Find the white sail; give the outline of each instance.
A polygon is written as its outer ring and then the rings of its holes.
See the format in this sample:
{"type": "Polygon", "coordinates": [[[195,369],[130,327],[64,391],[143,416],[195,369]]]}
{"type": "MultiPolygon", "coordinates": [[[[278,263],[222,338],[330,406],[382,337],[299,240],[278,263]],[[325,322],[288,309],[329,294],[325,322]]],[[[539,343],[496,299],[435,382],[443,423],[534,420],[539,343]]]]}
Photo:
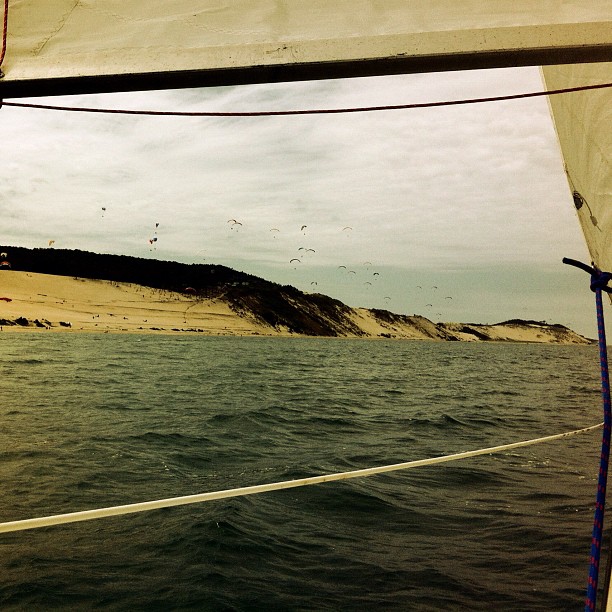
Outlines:
{"type": "Polygon", "coordinates": [[[9,0],[7,48],[0,81],[0,97],[212,85],[492,67],[602,61],[612,56],[612,6],[608,0],[486,0],[431,0],[427,2],[409,0],[197,0],[9,0]]]}
{"type": "MultiPolygon", "coordinates": [[[[592,260],[599,269],[612,272],[612,87],[551,96],[549,102],[562,153],[569,185],[574,198],[578,216],[592,260]]],[[[612,62],[570,65],[548,66],[542,68],[546,87],[550,90],[592,84],[612,82],[612,62]]]]}

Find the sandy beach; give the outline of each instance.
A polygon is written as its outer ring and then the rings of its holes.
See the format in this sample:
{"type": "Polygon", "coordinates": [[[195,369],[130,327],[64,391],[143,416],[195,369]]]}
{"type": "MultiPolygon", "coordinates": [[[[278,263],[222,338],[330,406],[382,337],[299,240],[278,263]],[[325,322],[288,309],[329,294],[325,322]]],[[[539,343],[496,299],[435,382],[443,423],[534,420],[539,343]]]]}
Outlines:
{"type": "Polygon", "coordinates": [[[29,331],[33,330],[68,331],[128,332],[174,332],[179,331],[220,335],[277,335],[274,329],[262,326],[233,312],[223,300],[205,300],[175,292],[160,290],[133,284],[12,271],[3,271],[0,275],[0,297],[12,300],[0,299],[0,319],[6,320],[27,319],[30,325],[3,325],[3,331],[29,331]]]}
{"type": "MultiPolygon", "coordinates": [[[[282,326],[274,327],[261,323],[251,316],[237,313],[222,299],[203,299],[198,296],[141,286],[136,284],[60,276],[8,270],[0,272],[0,326],[3,332],[38,332],[173,333],[192,333],[214,335],[271,336],[298,336],[282,326]]],[[[575,344],[585,344],[589,341],[565,328],[533,323],[484,325],[467,325],[460,323],[436,324],[426,318],[416,315],[409,317],[394,316],[384,321],[366,308],[352,308],[349,317],[359,330],[359,334],[338,334],[347,337],[444,340],[473,341],[489,340],[500,341],[575,344]]]]}

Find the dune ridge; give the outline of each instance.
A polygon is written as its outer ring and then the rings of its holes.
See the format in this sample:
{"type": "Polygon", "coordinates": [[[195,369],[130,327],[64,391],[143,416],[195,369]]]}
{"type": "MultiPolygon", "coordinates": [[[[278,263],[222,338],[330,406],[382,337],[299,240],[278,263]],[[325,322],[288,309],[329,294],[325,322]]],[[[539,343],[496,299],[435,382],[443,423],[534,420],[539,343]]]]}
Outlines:
{"type": "Polygon", "coordinates": [[[217,297],[205,297],[189,291],[175,291],[150,287],[132,283],[9,270],[0,272],[0,326],[3,331],[141,333],[193,333],[213,335],[272,336],[306,336],[453,341],[500,341],[568,344],[589,344],[594,342],[563,326],[534,321],[513,320],[491,325],[456,323],[435,323],[420,315],[401,315],[382,310],[349,307],[336,300],[315,294],[309,296],[290,288],[279,287],[275,293],[267,296],[247,292],[218,292],[217,297]]]}

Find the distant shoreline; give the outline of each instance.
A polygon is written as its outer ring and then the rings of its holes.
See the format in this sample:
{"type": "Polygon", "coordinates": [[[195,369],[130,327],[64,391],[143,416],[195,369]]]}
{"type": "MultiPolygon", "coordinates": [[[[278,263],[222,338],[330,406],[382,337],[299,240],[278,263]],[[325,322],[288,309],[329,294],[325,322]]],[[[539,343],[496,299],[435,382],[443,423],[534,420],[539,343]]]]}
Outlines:
{"type": "MultiPolygon", "coordinates": [[[[183,334],[217,336],[266,337],[322,337],[405,340],[522,342],[560,344],[590,344],[594,342],[562,326],[536,322],[515,320],[493,325],[454,323],[435,323],[422,316],[399,315],[385,311],[351,308],[330,300],[339,312],[330,313],[327,302],[321,302],[320,310],[308,302],[308,314],[314,321],[324,321],[326,330],[331,329],[334,333],[297,333],[290,328],[291,321],[285,316],[283,324],[273,325],[253,305],[237,307],[222,298],[204,298],[179,292],[152,288],[130,283],[62,276],[10,270],[0,272],[0,326],[3,332],[13,333],[34,332],[145,334],[183,334]]],[[[270,307],[266,305],[265,316],[270,317],[270,307]]],[[[296,306],[296,317],[303,312],[296,306]]]]}

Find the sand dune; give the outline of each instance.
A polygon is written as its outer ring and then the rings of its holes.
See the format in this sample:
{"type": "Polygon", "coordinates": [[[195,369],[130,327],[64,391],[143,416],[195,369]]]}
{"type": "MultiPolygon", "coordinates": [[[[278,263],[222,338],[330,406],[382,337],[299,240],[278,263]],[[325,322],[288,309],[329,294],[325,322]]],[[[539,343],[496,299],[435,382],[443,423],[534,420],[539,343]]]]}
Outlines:
{"type": "MultiPolygon", "coordinates": [[[[45,333],[51,331],[80,332],[196,333],[214,335],[244,335],[295,336],[287,328],[267,325],[247,312],[236,313],[224,299],[203,299],[193,295],[145,287],[135,284],[77,278],[8,270],[0,272],[0,325],[3,331],[34,331],[45,333]]],[[[586,344],[590,341],[565,328],[532,322],[520,322],[492,325],[469,325],[458,323],[436,324],[424,317],[399,315],[360,308],[349,309],[348,318],[353,325],[354,333],[339,330],[338,335],[354,337],[472,341],[505,341],[573,344],[586,344]]]]}
{"type": "Polygon", "coordinates": [[[266,328],[234,313],[225,302],[218,300],[203,300],[179,293],[149,288],[129,283],[74,278],[25,272],[3,271],[0,275],[0,297],[7,297],[11,302],[0,300],[0,319],[8,321],[24,317],[31,325],[2,326],[4,330],[19,331],[44,328],[36,325],[35,321],[51,330],[134,332],[153,332],[181,330],[213,334],[260,334],[275,335],[275,329],[266,328]]]}

